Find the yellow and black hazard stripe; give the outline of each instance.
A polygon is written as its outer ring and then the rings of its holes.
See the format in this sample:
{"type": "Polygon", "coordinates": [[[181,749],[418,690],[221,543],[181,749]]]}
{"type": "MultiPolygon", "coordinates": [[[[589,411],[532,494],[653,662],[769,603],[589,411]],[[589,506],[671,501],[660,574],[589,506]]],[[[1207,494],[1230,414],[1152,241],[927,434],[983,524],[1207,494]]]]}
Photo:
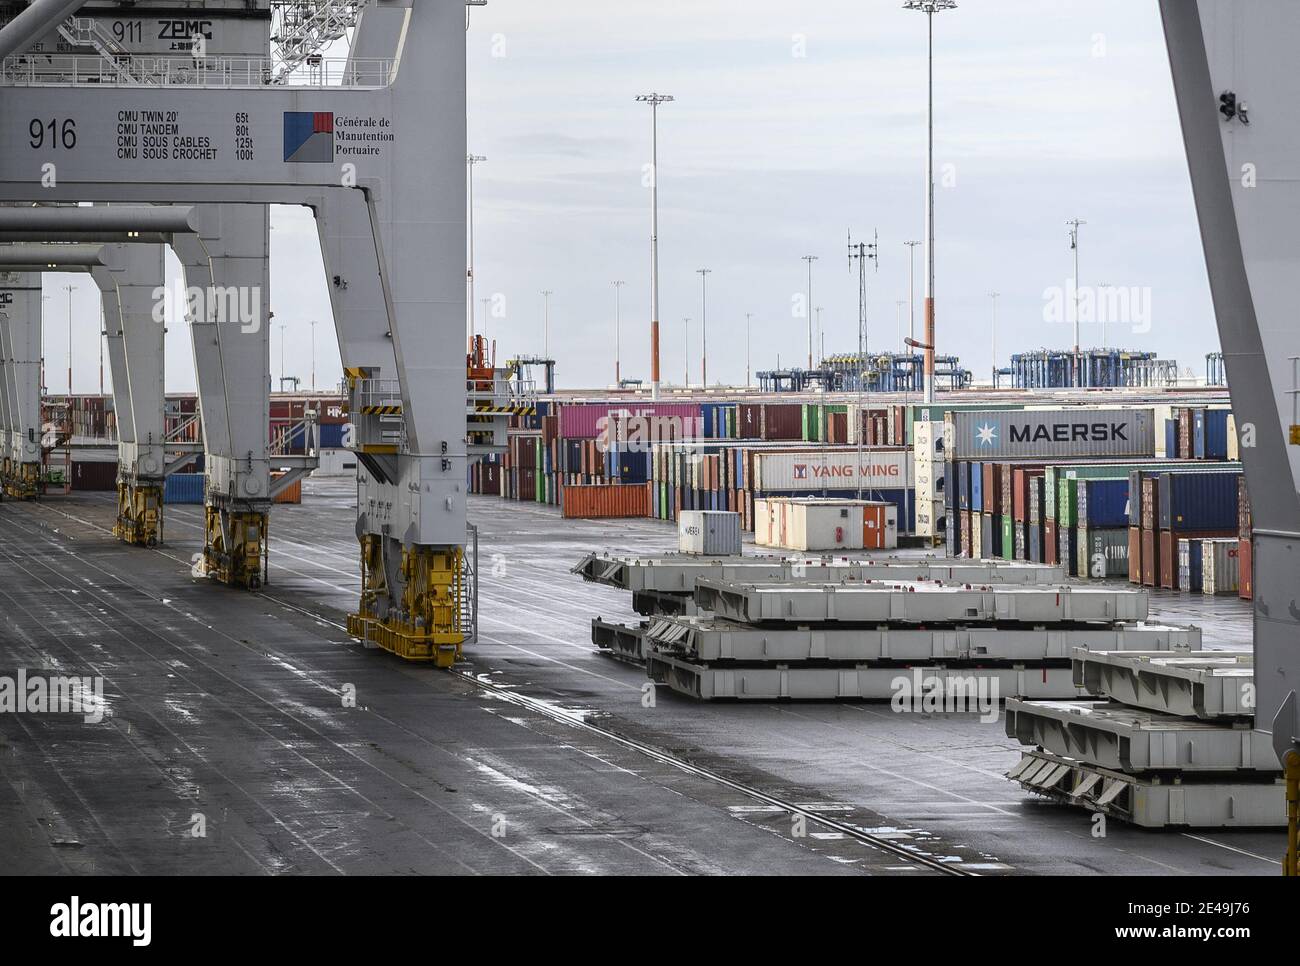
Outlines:
{"type": "Polygon", "coordinates": [[[534,415],[536,410],[531,406],[498,406],[488,403],[475,404],[475,412],[499,415],[534,415]]]}
{"type": "Polygon", "coordinates": [[[402,405],[373,405],[371,406],[362,406],[361,413],[368,415],[401,415],[403,411],[402,405]]]}

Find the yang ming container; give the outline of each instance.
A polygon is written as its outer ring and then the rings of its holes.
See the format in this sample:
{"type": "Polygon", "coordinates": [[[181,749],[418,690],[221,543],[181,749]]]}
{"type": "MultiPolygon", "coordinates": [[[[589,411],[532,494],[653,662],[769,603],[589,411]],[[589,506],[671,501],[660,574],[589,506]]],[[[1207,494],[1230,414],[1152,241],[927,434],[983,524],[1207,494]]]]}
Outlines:
{"type": "Polygon", "coordinates": [[[1026,411],[960,411],[951,413],[953,425],[953,458],[981,459],[1101,457],[1152,457],[1155,453],[1155,415],[1153,409],[1128,409],[1100,410],[1081,408],[1067,408],[1056,410],[1026,411]]]}
{"type": "Polygon", "coordinates": [[[741,530],[739,513],[726,511],[687,510],[681,512],[678,519],[679,547],[680,552],[713,556],[739,555],[741,551],[741,530]]]}

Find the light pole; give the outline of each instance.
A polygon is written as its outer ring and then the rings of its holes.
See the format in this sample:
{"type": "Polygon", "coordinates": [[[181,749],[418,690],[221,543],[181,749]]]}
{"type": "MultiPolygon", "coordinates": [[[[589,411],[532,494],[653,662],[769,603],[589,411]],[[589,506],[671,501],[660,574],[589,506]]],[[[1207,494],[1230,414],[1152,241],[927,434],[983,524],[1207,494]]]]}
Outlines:
{"type": "Polygon", "coordinates": [[[808,356],[807,367],[809,371],[813,368],[813,320],[812,297],[812,265],[819,257],[809,254],[801,257],[807,264],[807,299],[805,307],[808,320],[808,356]]]}
{"type": "Polygon", "coordinates": [[[474,166],[488,159],[484,156],[468,154],[466,159],[468,172],[468,197],[469,215],[468,219],[469,235],[469,254],[467,275],[468,283],[468,294],[467,305],[471,340],[475,332],[474,302],[475,290],[474,265],[475,259],[475,250],[473,176],[474,166]]]}
{"type": "Polygon", "coordinates": [[[69,336],[68,359],[68,396],[70,400],[73,393],[73,323],[72,294],[75,288],[71,285],[63,286],[68,294],[68,330],[69,336]]]}
{"type": "Polygon", "coordinates": [[[991,302],[991,348],[992,370],[992,381],[993,389],[997,387],[997,335],[997,300],[1001,293],[990,290],[989,295],[991,302]]]}
{"type": "Polygon", "coordinates": [[[53,299],[51,295],[42,293],[41,298],[41,340],[40,351],[41,355],[40,376],[40,390],[43,395],[47,392],[47,387],[45,371],[45,360],[46,356],[45,343],[49,327],[44,324],[45,316],[45,305],[53,299]]]}
{"type": "Polygon", "coordinates": [[[746,388],[750,387],[751,383],[751,349],[752,341],[751,337],[752,327],[752,313],[746,313],[746,332],[747,336],[746,343],[746,388]]]}
{"type": "Polygon", "coordinates": [[[311,352],[311,388],[314,393],[316,389],[316,326],[319,320],[310,320],[312,345],[311,352]]]}
{"type": "Polygon", "coordinates": [[[914,297],[914,264],[915,248],[923,242],[916,240],[903,242],[909,249],[909,295],[908,299],[909,313],[909,338],[915,340],[914,297]]]}
{"type": "Polygon", "coordinates": [[[488,320],[490,316],[489,307],[492,300],[490,297],[480,298],[479,301],[484,307],[484,334],[485,342],[488,338],[488,320]]]}
{"type": "Polygon", "coordinates": [[[817,355],[817,359],[819,366],[824,359],[824,335],[821,318],[823,307],[819,306],[815,308],[816,317],[817,345],[818,350],[817,355]]]}
{"type": "Polygon", "coordinates": [[[901,354],[903,347],[901,321],[902,308],[907,303],[902,300],[896,300],[896,328],[898,344],[898,350],[901,354]]]}
{"type": "Polygon", "coordinates": [[[657,202],[657,109],[660,104],[674,101],[673,96],[655,93],[636,96],[636,101],[650,104],[652,115],[652,158],[650,175],[651,201],[651,366],[652,398],[658,399],[660,379],[658,257],[657,202]]]}
{"type": "Polygon", "coordinates": [[[689,328],[690,318],[685,316],[684,321],[684,388],[689,389],[689,328]]]}
{"type": "Polygon", "coordinates": [[[553,290],[543,290],[541,293],[544,299],[544,320],[543,343],[543,359],[549,359],[549,297],[553,294],[553,290]]]}
{"type": "Polygon", "coordinates": [[[927,16],[927,135],[925,229],[926,273],[925,284],[925,401],[931,404],[934,400],[935,329],[934,306],[934,269],[935,257],[934,246],[933,107],[933,13],[956,8],[956,0],[904,0],[904,9],[923,11],[927,16]]]}
{"type": "Polygon", "coordinates": [[[1074,263],[1074,291],[1073,295],[1074,313],[1074,364],[1077,386],[1080,364],[1080,335],[1079,312],[1079,265],[1078,242],[1079,227],[1087,222],[1076,218],[1066,223],[1069,228],[1070,246],[1073,253],[1074,263]]]}
{"type": "Polygon", "coordinates": [[[286,374],[285,365],[285,332],[287,328],[287,323],[280,323],[281,335],[281,368],[280,387],[282,392],[286,374]]]}
{"type": "Polygon", "coordinates": [[[621,288],[627,283],[622,280],[616,280],[612,282],[615,291],[616,311],[615,315],[616,347],[615,374],[615,388],[621,388],[621,288]]]}
{"type": "Polygon", "coordinates": [[[701,268],[696,270],[701,277],[702,335],[702,387],[707,390],[707,276],[712,270],[708,268],[701,268]]]}

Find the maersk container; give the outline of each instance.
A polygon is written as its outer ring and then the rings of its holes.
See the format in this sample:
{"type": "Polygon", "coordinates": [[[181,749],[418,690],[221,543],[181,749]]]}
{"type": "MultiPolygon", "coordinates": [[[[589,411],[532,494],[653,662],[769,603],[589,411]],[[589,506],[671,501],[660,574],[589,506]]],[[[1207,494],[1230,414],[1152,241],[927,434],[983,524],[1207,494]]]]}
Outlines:
{"type": "Polygon", "coordinates": [[[1239,470],[1165,473],[1159,476],[1158,514],[1160,529],[1179,531],[1203,531],[1226,530],[1236,532],[1238,528],[1238,511],[1237,494],[1239,470]]]}
{"type": "Polygon", "coordinates": [[[734,512],[698,510],[681,512],[678,519],[679,551],[686,553],[714,556],[740,555],[741,551],[741,530],[739,514],[734,512]]]}
{"type": "Polygon", "coordinates": [[[1098,529],[1129,526],[1128,504],[1129,480],[1124,478],[1109,480],[1079,480],[1076,498],[1076,513],[1078,525],[1098,529]]]}
{"type": "Polygon", "coordinates": [[[1155,456],[1155,415],[1153,409],[1118,409],[1102,410],[1074,407],[1054,410],[952,412],[954,456],[981,459],[1099,457],[1155,456]]]}

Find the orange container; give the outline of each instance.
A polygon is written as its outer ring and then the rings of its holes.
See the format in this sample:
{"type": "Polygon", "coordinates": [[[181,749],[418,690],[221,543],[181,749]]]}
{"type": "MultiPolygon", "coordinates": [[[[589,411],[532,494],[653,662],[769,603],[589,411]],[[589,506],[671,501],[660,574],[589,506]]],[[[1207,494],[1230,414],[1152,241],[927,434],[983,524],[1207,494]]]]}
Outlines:
{"type": "Polygon", "coordinates": [[[863,549],[885,549],[887,545],[886,535],[887,511],[888,507],[884,505],[865,505],[863,509],[863,549]]]}
{"type": "MultiPolygon", "coordinates": [[[[301,480],[297,480],[274,497],[273,503],[280,504],[301,504],[302,500],[302,495],[301,480]]],[[[285,474],[276,471],[271,474],[273,481],[285,474]]]]}
{"type": "Polygon", "coordinates": [[[629,485],[609,484],[605,485],[566,485],[562,491],[562,515],[566,518],[612,518],[648,516],[650,511],[650,484],[635,484],[629,485]]]}

